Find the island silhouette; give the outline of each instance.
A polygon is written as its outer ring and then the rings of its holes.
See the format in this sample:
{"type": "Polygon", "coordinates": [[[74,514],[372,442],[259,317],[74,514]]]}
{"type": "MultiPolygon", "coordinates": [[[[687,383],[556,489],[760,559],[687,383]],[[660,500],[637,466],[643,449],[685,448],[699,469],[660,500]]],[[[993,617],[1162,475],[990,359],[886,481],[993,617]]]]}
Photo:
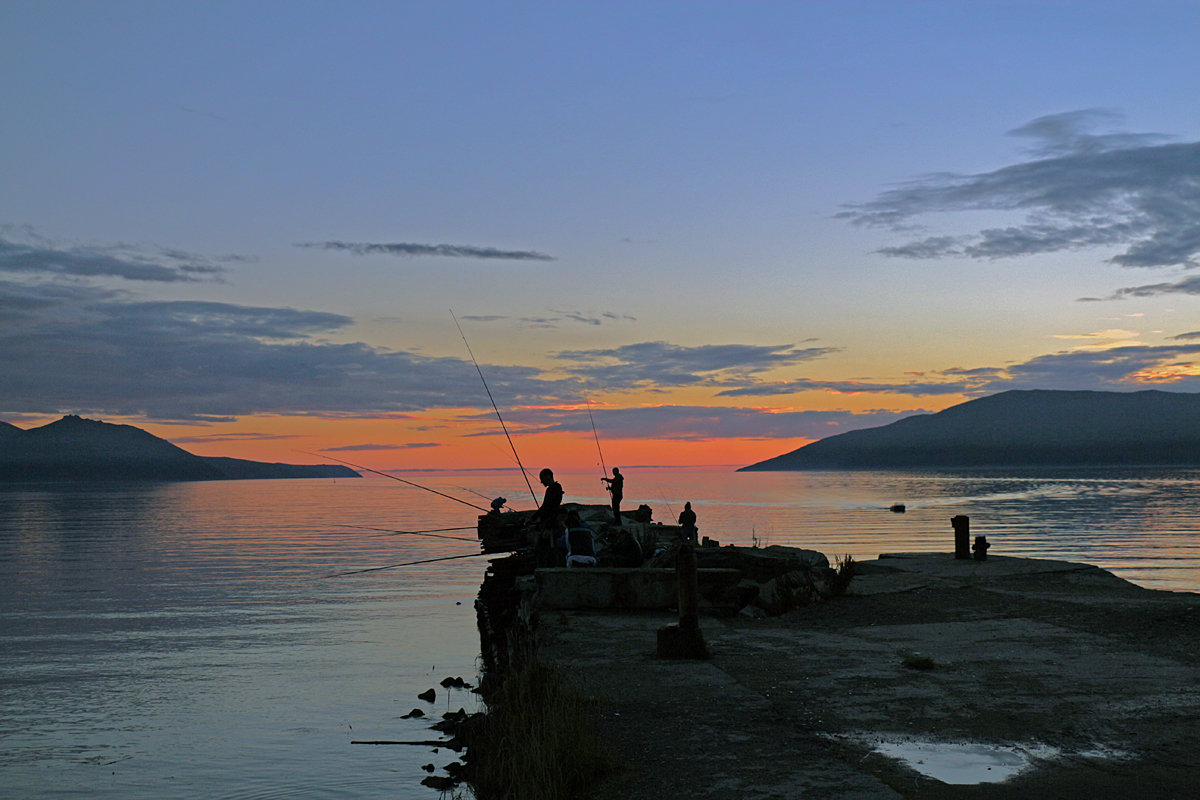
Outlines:
{"type": "Polygon", "coordinates": [[[23,429],[6,422],[0,422],[0,482],[83,481],[172,481],[301,478],[360,477],[359,473],[343,465],[297,465],[261,462],[234,458],[198,456],[135,426],[112,424],[68,414],[55,422],[40,427],[23,429]]]}
{"type": "Polygon", "coordinates": [[[1200,394],[1151,390],[1132,392],[1036,390],[1011,390],[956,405],[936,413],[910,416],[885,426],[851,431],[822,439],[798,449],[742,468],[738,471],[874,469],[958,467],[1200,466],[1200,394]]]}

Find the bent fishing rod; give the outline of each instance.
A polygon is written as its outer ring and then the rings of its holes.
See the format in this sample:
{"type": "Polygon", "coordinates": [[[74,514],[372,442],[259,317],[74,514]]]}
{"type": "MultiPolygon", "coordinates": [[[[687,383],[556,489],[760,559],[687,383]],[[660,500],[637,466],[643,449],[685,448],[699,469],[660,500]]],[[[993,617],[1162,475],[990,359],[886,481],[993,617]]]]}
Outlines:
{"type": "Polygon", "coordinates": [[[591,410],[590,401],[585,397],[589,419],[590,420],[602,468],[602,475],[606,477],[608,473],[601,448],[597,430],[591,410]]]}
{"type": "Polygon", "coordinates": [[[356,469],[373,473],[412,486],[468,506],[485,513],[489,510],[464,500],[391,474],[353,463],[324,454],[305,451],[296,451],[309,455],[334,461],[356,469]]]}
{"type": "Polygon", "coordinates": [[[533,490],[526,471],[521,462],[513,441],[505,424],[477,360],[454,313],[451,308],[450,313],[467,350],[481,380],[515,458],[531,494],[536,508],[540,508],[536,494],[533,490]]]}

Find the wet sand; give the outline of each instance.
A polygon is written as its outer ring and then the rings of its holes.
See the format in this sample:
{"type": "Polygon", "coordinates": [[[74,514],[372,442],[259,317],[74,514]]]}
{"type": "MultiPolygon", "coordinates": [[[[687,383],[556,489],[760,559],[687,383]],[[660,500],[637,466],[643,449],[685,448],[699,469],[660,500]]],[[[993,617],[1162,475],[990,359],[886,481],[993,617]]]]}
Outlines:
{"type": "Polygon", "coordinates": [[[656,630],[673,619],[663,614],[545,612],[542,616],[543,657],[560,665],[571,682],[596,699],[596,725],[621,765],[617,774],[594,792],[595,798],[872,798],[1196,798],[1200,789],[1200,594],[1147,591],[1090,565],[992,556],[986,562],[956,561],[948,554],[895,555],[863,563],[846,596],[767,619],[703,617],[700,623],[712,656],[710,661],[665,661],[655,657],[656,630]],[[952,755],[959,770],[947,772],[938,745],[975,747],[952,755]],[[880,750],[913,749],[912,761],[889,757],[880,750]],[[1000,781],[1012,764],[1028,766],[1000,781]]]}

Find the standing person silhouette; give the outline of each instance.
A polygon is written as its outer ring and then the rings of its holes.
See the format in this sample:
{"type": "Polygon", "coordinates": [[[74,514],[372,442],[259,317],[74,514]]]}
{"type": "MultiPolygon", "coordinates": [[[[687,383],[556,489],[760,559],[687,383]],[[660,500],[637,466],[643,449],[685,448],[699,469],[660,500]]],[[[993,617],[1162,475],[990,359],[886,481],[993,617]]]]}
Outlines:
{"type": "Polygon", "coordinates": [[[611,504],[614,516],[615,525],[621,525],[620,510],[620,505],[623,498],[623,489],[624,477],[619,471],[618,467],[612,467],[613,478],[603,477],[600,479],[608,484],[607,489],[611,495],[611,504]]]}
{"type": "Polygon", "coordinates": [[[545,468],[539,472],[539,479],[542,485],[546,487],[541,507],[535,512],[533,519],[548,527],[557,525],[559,512],[561,508],[564,495],[564,491],[560,483],[554,480],[554,475],[551,469],[545,468]]]}
{"type": "Polygon", "coordinates": [[[539,480],[546,488],[541,506],[529,519],[529,523],[535,524],[536,543],[535,548],[539,565],[551,567],[553,559],[552,553],[554,541],[563,530],[560,518],[564,493],[561,484],[554,480],[554,475],[551,469],[545,468],[539,472],[539,480]]]}
{"type": "Polygon", "coordinates": [[[681,528],[681,537],[686,541],[696,542],[698,537],[697,516],[691,505],[690,501],[686,502],[683,511],[679,514],[678,522],[681,528]]]}

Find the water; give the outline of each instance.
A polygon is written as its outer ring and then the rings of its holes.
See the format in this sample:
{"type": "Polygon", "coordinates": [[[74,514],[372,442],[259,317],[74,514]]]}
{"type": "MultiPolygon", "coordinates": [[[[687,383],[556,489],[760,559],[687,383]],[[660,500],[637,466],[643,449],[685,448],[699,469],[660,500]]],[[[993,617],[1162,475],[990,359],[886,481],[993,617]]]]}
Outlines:
{"type": "MultiPolygon", "coordinates": [[[[473,703],[470,693],[447,693],[437,684],[448,675],[474,680],[478,645],[472,601],[487,561],[477,556],[330,578],[339,572],[478,552],[474,541],[391,535],[370,528],[419,530],[472,526],[478,511],[387,479],[11,487],[0,491],[0,795],[16,798],[436,798],[438,793],[419,785],[423,763],[442,767],[456,756],[422,747],[352,745],[352,739],[433,739],[427,720],[400,718],[414,706],[434,715],[473,703]],[[439,694],[432,706],[415,697],[432,686],[439,694]]],[[[689,499],[697,510],[701,533],[727,543],[791,544],[866,560],[884,552],[953,550],[952,515],[970,515],[973,535],[987,535],[994,553],[1092,562],[1148,587],[1200,592],[1200,470],[1050,472],[770,473],[626,468],[626,508],[648,502],[659,520],[672,520],[689,499]],[[907,504],[905,515],[886,510],[896,502],[907,504]]],[[[407,475],[408,479],[487,507],[486,497],[504,494],[516,508],[532,507],[529,491],[513,472],[407,475]]],[[[605,502],[598,469],[595,475],[560,475],[569,501],[605,502]]],[[[439,534],[474,539],[473,529],[439,534]]]]}
{"type": "Polygon", "coordinates": [[[989,554],[1070,560],[1095,564],[1148,588],[1200,592],[1200,470],[1130,470],[1096,469],[1066,473],[1055,470],[922,472],[823,472],[745,473],[721,477],[722,483],[702,483],[689,499],[701,511],[700,532],[730,543],[758,543],[803,546],[834,556],[848,554],[863,560],[886,552],[953,551],[952,516],[969,515],[972,536],[984,535],[992,545],[989,554]],[[893,503],[905,503],[907,511],[898,515],[887,510],[893,503]]]}
{"type": "MultiPolygon", "coordinates": [[[[389,536],[339,525],[446,527],[468,523],[460,513],[433,513],[394,483],[365,481],[270,481],[44,488],[0,492],[0,796],[15,797],[164,798],[318,798],[431,797],[419,784],[421,763],[442,766],[455,758],[449,750],[434,754],[427,748],[351,746],[351,739],[432,739],[427,721],[398,719],[415,706],[436,714],[473,703],[473,696],[460,691],[449,697],[438,683],[446,676],[475,677],[478,646],[472,603],[485,562],[473,558],[330,579],[333,572],[477,551],[476,543],[421,537],[389,536]],[[430,706],[414,695],[436,686],[439,700],[430,706]]],[[[473,530],[447,534],[474,538],[473,530]]]]}

